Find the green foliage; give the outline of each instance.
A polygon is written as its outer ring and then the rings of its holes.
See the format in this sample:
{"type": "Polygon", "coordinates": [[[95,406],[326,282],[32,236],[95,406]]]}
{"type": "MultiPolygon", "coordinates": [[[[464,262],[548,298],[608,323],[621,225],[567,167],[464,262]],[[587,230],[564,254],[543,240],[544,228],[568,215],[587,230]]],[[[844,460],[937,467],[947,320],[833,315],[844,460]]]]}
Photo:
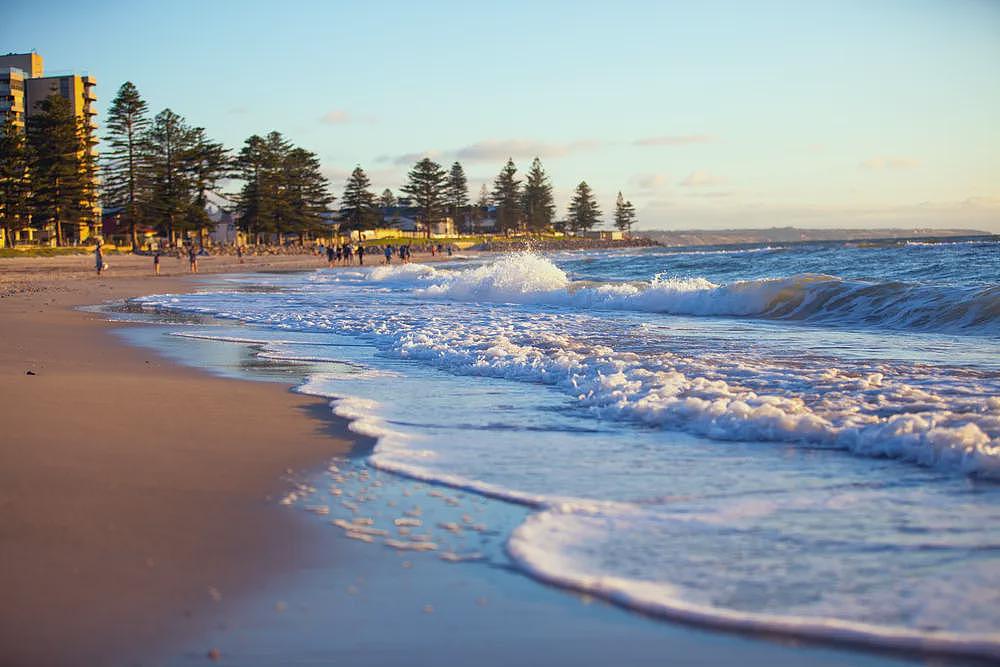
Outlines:
{"type": "Polygon", "coordinates": [[[334,199],[328,192],[328,183],[321,172],[318,157],[313,153],[294,146],[278,132],[272,131],[266,138],[255,135],[248,138],[233,163],[234,171],[231,175],[245,182],[237,198],[236,220],[241,229],[259,240],[263,235],[275,234],[280,237],[289,234],[303,235],[323,229],[323,219],[334,199]]]}
{"type": "Polygon", "coordinates": [[[614,224],[617,229],[624,232],[630,232],[632,226],[636,220],[636,215],[634,207],[631,202],[625,200],[621,192],[619,192],[616,201],[616,207],[614,217],[614,224]]]}
{"type": "Polygon", "coordinates": [[[377,223],[375,209],[375,195],[370,189],[371,185],[370,180],[365,172],[360,166],[356,166],[347,180],[341,204],[341,211],[346,217],[349,229],[365,229],[373,227],[377,223]]]}
{"type": "Polygon", "coordinates": [[[430,238],[431,224],[442,219],[447,201],[446,183],[447,175],[439,164],[427,158],[423,158],[415,164],[408,174],[408,182],[400,189],[412,197],[416,205],[421,211],[421,218],[425,225],[427,237],[430,238]]]}
{"type": "Polygon", "coordinates": [[[552,187],[538,157],[536,156],[528,173],[524,189],[522,205],[528,230],[534,232],[544,231],[552,226],[556,208],[553,196],[552,187]]]}
{"type": "Polygon", "coordinates": [[[493,200],[497,208],[497,227],[496,231],[501,232],[513,231],[519,228],[522,218],[522,204],[521,181],[516,178],[517,168],[509,157],[507,163],[495,179],[493,193],[493,200]]]}
{"type": "Polygon", "coordinates": [[[293,147],[284,158],[282,172],[285,184],[283,191],[285,202],[287,231],[297,234],[301,240],[304,234],[314,234],[326,231],[324,216],[329,210],[335,198],[328,192],[328,180],[322,175],[320,162],[317,155],[303,148],[293,147]]]}
{"type": "Polygon", "coordinates": [[[601,213],[594,194],[587,183],[583,181],[576,188],[568,208],[568,214],[566,222],[567,228],[574,233],[591,229],[601,220],[601,213]]]}
{"type": "Polygon", "coordinates": [[[141,222],[150,198],[149,169],[144,151],[147,132],[149,128],[148,106],[132,82],[126,82],[120,88],[108,111],[105,140],[108,149],[102,154],[102,197],[105,208],[121,208],[121,221],[128,225],[133,249],[138,245],[136,226],[141,222]]]}
{"type": "Polygon", "coordinates": [[[31,156],[24,133],[11,123],[4,123],[0,128],[0,224],[9,242],[13,243],[14,233],[27,227],[30,222],[32,189],[30,175],[31,156]]]}
{"type": "Polygon", "coordinates": [[[391,208],[397,206],[397,200],[391,189],[385,188],[379,198],[378,205],[383,208],[391,208]]]}
{"type": "Polygon", "coordinates": [[[491,199],[489,191],[485,183],[481,187],[476,203],[477,207],[484,209],[488,208],[491,203],[491,199]]]}
{"type": "Polygon", "coordinates": [[[191,219],[194,202],[198,194],[196,178],[192,164],[199,140],[203,137],[201,128],[191,128],[183,118],[169,109],[165,109],[156,116],[146,137],[145,158],[148,164],[151,196],[148,207],[150,219],[171,242],[175,242],[177,233],[197,228],[197,221],[191,219]]]}
{"type": "Polygon", "coordinates": [[[452,218],[461,228],[465,228],[466,224],[464,219],[467,215],[467,208],[469,203],[467,179],[462,165],[457,161],[452,164],[449,174],[446,187],[449,211],[452,218]]]}
{"type": "Polygon", "coordinates": [[[58,245],[65,245],[64,225],[95,224],[93,162],[91,146],[86,139],[85,121],[75,116],[69,102],[59,95],[53,95],[38,104],[38,111],[27,119],[27,140],[31,150],[30,172],[33,191],[32,208],[33,223],[54,224],[58,245]]]}
{"type": "Polygon", "coordinates": [[[203,128],[194,128],[191,145],[186,157],[186,167],[190,175],[194,195],[189,205],[184,227],[189,230],[202,230],[214,226],[214,222],[209,217],[207,211],[207,192],[214,190],[219,180],[226,175],[230,167],[229,151],[220,143],[209,141],[203,128]]]}

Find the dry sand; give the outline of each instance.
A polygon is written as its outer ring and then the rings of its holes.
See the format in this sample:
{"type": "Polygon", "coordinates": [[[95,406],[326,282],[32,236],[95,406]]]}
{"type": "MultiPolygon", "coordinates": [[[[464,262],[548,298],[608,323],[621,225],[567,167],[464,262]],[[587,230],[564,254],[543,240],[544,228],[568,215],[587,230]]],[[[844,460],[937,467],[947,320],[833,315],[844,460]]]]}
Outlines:
{"type": "MultiPolygon", "coordinates": [[[[281,385],[221,379],[168,363],[151,352],[122,346],[99,316],[75,311],[73,307],[144,294],[192,289],[196,283],[177,277],[152,278],[150,258],[110,255],[111,270],[102,279],[94,276],[92,256],[0,260],[0,592],[0,663],[5,665],[90,664],[135,664],[178,637],[199,632],[218,615],[216,610],[268,574],[301,566],[309,556],[293,518],[270,499],[285,488],[286,469],[309,470],[356,444],[355,437],[334,421],[325,401],[294,394],[281,385]]],[[[317,257],[248,258],[243,266],[230,257],[202,260],[201,272],[311,268],[321,264],[317,257]]],[[[184,275],[188,263],[164,258],[163,274],[184,275]]]]}

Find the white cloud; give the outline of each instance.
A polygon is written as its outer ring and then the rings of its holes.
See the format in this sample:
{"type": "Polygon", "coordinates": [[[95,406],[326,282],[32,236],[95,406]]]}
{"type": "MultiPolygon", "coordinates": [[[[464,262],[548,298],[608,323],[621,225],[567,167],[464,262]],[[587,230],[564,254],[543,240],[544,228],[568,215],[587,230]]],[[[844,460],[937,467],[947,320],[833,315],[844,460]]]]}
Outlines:
{"type": "Polygon", "coordinates": [[[664,135],[640,138],[633,141],[633,145],[646,147],[665,146],[678,146],[708,143],[716,140],[712,135],[700,134],[692,134],[690,135],[664,135]]]}
{"type": "Polygon", "coordinates": [[[375,158],[376,162],[384,163],[389,162],[395,165],[409,167],[426,157],[438,161],[441,159],[442,155],[439,151],[427,151],[421,152],[406,153],[399,155],[390,155],[386,154],[380,155],[375,158]]]}
{"type": "Polygon", "coordinates": [[[725,180],[704,170],[695,170],[679,183],[681,186],[690,187],[707,187],[725,184],[725,180]]]}
{"type": "Polygon", "coordinates": [[[474,143],[460,148],[452,152],[456,159],[472,162],[483,161],[502,161],[509,157],[530,159],[537,156],[541,158],[558,158],[582,151],[593,149],[600,146],[600,142],[593,140],[581,140],[564,143],[551,143],[521,139],[513,139],[501,140],[491,139],[474,143]]]}
{"type": "Polygon", "coordinates": [[[916,159],[912,158],[896,156],[877,156],[862,161],[859,165],[863,168],[875,170],[902,170],[914,168],[920,165],[920,161],[916,159]]]}
{"type": "Polygon", "coordinates": [[[640,190],[648,192],[663,190],[669,187],[671,183],[671,179],[668,173],[644,173],[631,176],[630,183],[640,190]]]}
{"type": "Polygon", "coordinates": [[[430,157],[438,161],[447,161],[456,160],[467,163],[486,162],[495,162],[499,166],[508,158],[530,160],[537,156],[543,160],[563,157],[578,152],[595,149],[602,145],[598,140],[583,140],[561,143],[552,143],[522,139],[488,139],[454,149],[441,151],[433,150],[417,153],[408,153],[400,155],[380,155],[375,160],[379,162],[391,162],[398,165],[409,165],[424,157],[430,157]]]}
{"type": "Polygon", "coordinates": [[[352,119],[349,113],[343,110],[338,109],[336,110],[332,110],[328,112],[321,118],[321,122],[332,125],[343,124],[349,123],[352,119]]]}
{"type": "Polygon", "coordinates": [[[329,125],[339,125],[363,123],[372,123],[376,121],[373,116],[358,116],[342,109],[335,109],[326,113],[320,118],[320,122],[329,125]]]}

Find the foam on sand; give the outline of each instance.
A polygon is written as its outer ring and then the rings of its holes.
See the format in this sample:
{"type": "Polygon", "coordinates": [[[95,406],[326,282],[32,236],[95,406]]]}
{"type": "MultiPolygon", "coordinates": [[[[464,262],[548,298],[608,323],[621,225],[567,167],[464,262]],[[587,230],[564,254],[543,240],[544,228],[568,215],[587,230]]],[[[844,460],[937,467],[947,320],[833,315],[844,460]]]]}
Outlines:
{"type": "Polygon", "coordinates": [[[831,617],[754,612],[718,607],[706,602],[686,599],[686,591],[668,582],[644,580],[609,574],[596,563],[573,557],[573,546],[606,540],[606,523],[617,518],[593,513],[569,515],[561,509],[534,514],[514,531],[508,542],[508,553],[531,575],[546,582],[593,594],[620,605],[650,614],[732,630],[776,633],[876,647],[1000,659],[1000,632],[957,632],[903,627],[831,617]]]}

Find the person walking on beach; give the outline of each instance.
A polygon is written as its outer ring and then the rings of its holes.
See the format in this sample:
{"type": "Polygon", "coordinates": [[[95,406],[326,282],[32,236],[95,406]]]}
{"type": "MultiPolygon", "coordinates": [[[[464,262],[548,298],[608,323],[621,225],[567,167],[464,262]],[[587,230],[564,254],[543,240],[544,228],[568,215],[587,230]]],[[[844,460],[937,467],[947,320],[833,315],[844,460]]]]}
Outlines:
{"type": "Polygon", "coordinates": [[[337,257],[337,253],[335,250],[333,245],[331,245],[326,248],[326,256],[329,268],[332,268],[334,266],[334,262],[337,257]]]}
{"type": "Polygon", "coordinates": [[[344,260],[345,264],[350,265],[352,264],[353,247],[350,243],[344,244],[344,260]]]}
{"type": "Polygon", "coordinates": [[[236,253],[238,260],[239,265],[244,263],[243,256],[243,249],[241,245],[237,243],[236,249],[236,253]]]}
{"type": "Polygon", "coordinates": [[[385,264],[390,266],[392,259],[392,246],[388,244],[384,248],[385,264]]]}
{"type": "Polygon", "coordinates": [[[190,268],[190,273],[198,273],[197,258],[198,254],[192,241],[188,252],[190,268]]]}
{"type": "Polygon", "coordinates": [[[159,277],[160,273],[160,253],[159,249],[154,251],[153,261],[154,275],[159,277]]]}
{"type": "Polygon", "coordinates": [[[96,271],[98,276],[101,276],[104,270],[104,262],[103,258],[102,245],[100,241],[98,241],[95,247],[94,253],[95,255],[95,265],[96,271]]]}
{"type": "Polygon", "coordinates": [[[365,249],[363,245],[359,244],[357,250],[357,254],[359,262],[359,265],[363,265],[364,261],[365,249]]]}

